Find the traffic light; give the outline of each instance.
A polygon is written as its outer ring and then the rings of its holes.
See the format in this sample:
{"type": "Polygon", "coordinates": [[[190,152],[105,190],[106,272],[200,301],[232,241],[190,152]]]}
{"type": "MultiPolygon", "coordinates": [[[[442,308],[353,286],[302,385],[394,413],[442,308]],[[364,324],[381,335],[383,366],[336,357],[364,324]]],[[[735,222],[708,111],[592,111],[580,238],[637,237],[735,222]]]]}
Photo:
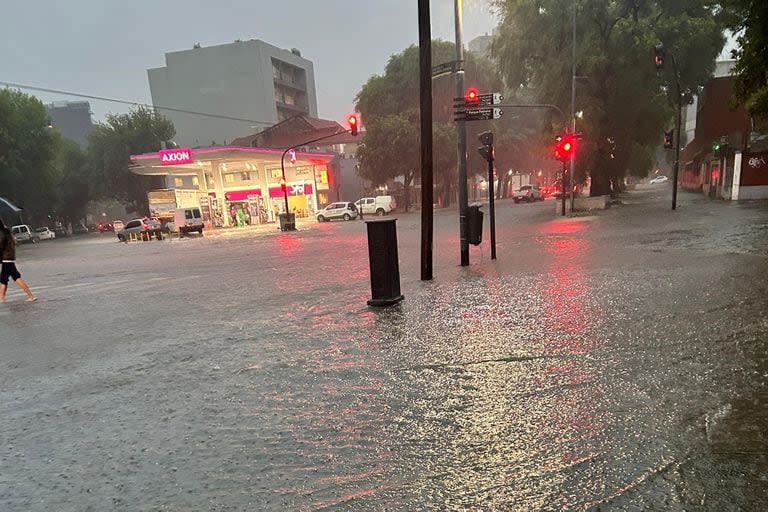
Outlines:
{"type": "Polygon", "coordinates": [[[719,141],[714,141],[712,145],[712,151],[715,157],[716,156],[720,157],[723,149],[723,144],[719,141]]]}
{"type": "Polygon", "coordinates": [[[675,131],[671,130],[669,131],[664,133],[664,148],[667,149],[672,149],[674,145],[673,142],[673,138],[674,132],[675,131]]]}
{"type": "Polygon", "coordinates": [[[467,104],[473,104],[479,102],[479,94],[478,89],[474,87],[467,88],[465,95],[465,100],[467,104]]]}
{"type": "Polygon", "coordinates": [[[358,120],[356,115],[354,114],[348,116],[348,121],[347,119],[350,129],[350,131],[351,135],[356,136],[358,135],[358,120]]]}
{"type": "Polygon", "coordinates": [[[477,149],[478,151],[483,158],[490,163],[494,161],[495,154],[494,147],[494,137],[492,131],[486,131],[481,133],[478,137],[479,141],[484,145],[477,149]]]}
{"type": "Polygon", "coordinates": [[[665,49],[662,43],[658,43],[654,48],[655,59],[654,60],[655,66],[657,70],[663,69],[664,65],[665,55],[665,49]]]}
{"type": "Polygon", "coordinates": [[[286,181],[284,177],[281,177],[280,182],[281,191],[284,192],[288,191],[287,190],[287,186],[286,181]]]}
{"type": "Polygon", "coordinates": [[[569,160],[575,154],[576,144],[576,138],[571,134],[567,134],[556,138],[555,156],[558,160],[565,161],[569,160]]]}

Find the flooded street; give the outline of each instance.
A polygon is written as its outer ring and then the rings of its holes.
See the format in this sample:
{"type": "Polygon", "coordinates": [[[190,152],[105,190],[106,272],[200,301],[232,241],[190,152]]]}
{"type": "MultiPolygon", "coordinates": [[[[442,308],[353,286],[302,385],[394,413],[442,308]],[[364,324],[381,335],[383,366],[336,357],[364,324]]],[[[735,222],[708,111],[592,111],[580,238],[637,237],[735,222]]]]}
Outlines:
{"type": "Polygon", "coordinates": [[[555,218],[553,203],[497,205],[498,261],[491,261],[488,245],[472,249],[470,268],[459,268],[457,212],[435,214],[435,281],[419,282],[419,216],[407,213],[397,220],[404,302],[389,310],[369,310],[368,262],[364,223],[324,223],[296,233],[194,238],[179,241],[119,244],[111,238],[87,237],[20,248],[19,267],[41,300],[30,307],[13,288],[0,313],[0,509],[9,511],[164,510],[759,510],[768,502],[768,359],[766,355],[768,324],[768,209],[764,203],[726,204],[683,193],[678,212],[668,211],[669,186],[661,185],[628,194],[622,204],[593,216],[555,218]]]}

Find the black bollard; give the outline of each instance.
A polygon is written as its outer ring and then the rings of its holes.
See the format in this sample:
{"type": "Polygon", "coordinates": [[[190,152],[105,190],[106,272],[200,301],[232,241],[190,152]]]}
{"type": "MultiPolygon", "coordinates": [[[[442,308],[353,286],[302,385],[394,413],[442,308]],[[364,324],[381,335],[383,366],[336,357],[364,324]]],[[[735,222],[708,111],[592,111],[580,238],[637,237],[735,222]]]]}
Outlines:
{"type": "Polygon", "coordinates": [[[396,219],[378,220],[366,221],[368,238],[370,274],[372,298],[366,302],[369,306],[382,307],[393,305],[404,299],[400,289],[399,263],[396,228],[396,219]]]}

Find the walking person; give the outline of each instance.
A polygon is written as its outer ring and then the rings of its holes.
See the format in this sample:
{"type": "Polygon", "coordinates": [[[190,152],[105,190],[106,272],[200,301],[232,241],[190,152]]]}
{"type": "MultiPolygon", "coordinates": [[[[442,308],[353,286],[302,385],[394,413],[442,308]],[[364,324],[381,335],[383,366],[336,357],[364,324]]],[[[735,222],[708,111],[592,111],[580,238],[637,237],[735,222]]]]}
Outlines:
{"type": "Polygon", "coordinates": [[[15,253],[16,245],[15,240],[10,231],[6,228],[0,219],[0,257],[2,261],[0,269],[0,303],[4,302],[7,290],[9,279],[13,279],[27,296],[27,302],[33,302],[37,300],[17,269],[15,263],[15,253]]]}

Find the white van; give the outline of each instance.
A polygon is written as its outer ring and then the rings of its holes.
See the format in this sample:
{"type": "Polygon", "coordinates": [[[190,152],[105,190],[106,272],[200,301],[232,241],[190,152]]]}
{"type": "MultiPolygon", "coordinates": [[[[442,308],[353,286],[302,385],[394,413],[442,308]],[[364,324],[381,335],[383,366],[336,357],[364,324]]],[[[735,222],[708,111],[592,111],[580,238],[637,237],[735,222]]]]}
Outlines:
{"type": "Polygon", "coordinates": [[[363,215],[370,215],[375,214],[381,216],[385,215],[395,210],[397,206],[396,202],[393,196],[389,195],[384,196],[360,198],[355,204],[360,212],[361,211],[363,215]]]}
{"type": "Polygon", "coordinates": [[[25,242],[36,243],[40,240],[39,236],[27,225],[16,225],[12,227],[12,233],[17,243],[21,243],[25,242]]]}
{"type": "Polygon", "coordinates": [[[170,232],[179,232],[183,234],[196,231],[201,235],[204,227],[202,215],[200,209],[196,207],[190,208],[175,208],[173,220],[167,223],[165,228],[170,232]]]}

